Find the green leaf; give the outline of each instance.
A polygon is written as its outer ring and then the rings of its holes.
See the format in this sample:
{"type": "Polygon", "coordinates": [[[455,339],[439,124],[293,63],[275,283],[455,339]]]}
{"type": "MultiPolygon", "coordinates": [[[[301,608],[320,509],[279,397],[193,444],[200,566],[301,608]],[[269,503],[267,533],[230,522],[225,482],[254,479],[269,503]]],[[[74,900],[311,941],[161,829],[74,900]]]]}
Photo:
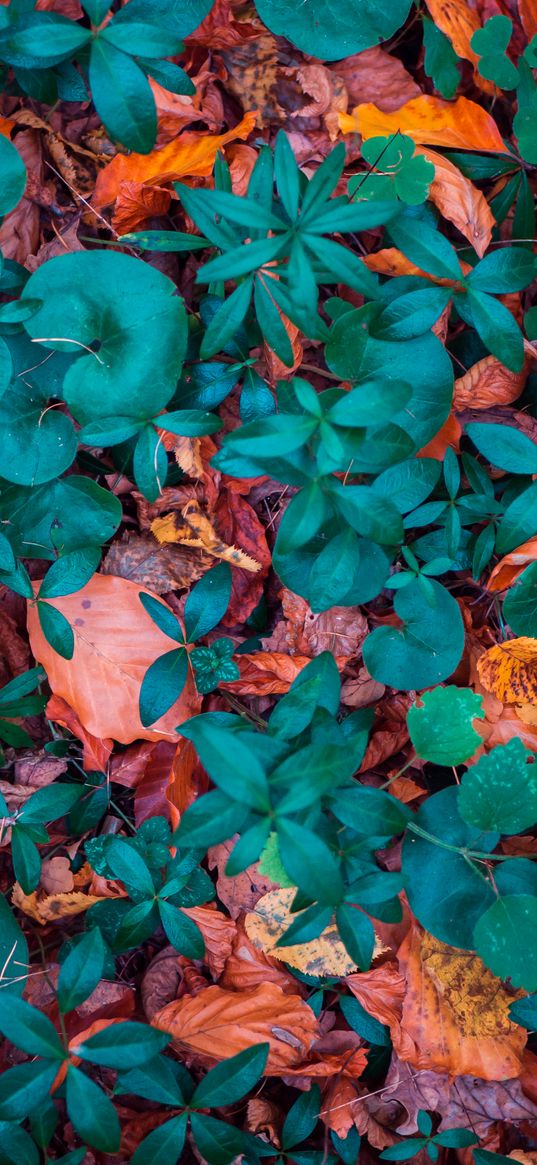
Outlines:
{"type": "Polygon", "coordinates": [[[173,35],[165,27],[159,27],[143,20],[123,19],[121,9],[99,33],[99,39],[129,55],[138,57],[157,58],[177,54],[181,49],[181,39],[173,35]]]}
{"type": "Polygon", "coordinates": [[[471,423],[466,426],[467,433],[481,454],[492,464],[511,473],[520,474],[532,474],[537,472],[537,445],[524,433],[509,425],[471,423]]]}
{"type": "Polygon", "coordinates": [[[39,851],[31,838],[22,827],[14,827],[12,834],[12,857],[14,873],[25,894],[31,894],[36,888],[39,882],[41,867],[41,861],[39,851]]]}
{"type": "Polygon", "coordinates": [[[458,295],[456,299],[456,305],[465,321],[474,327],[489,352],[514,372],[520,372],[524,362],[523,335],[513,315],[501,302],[490,295],[480,291],[476,291],[469,287],[466,296],[458,295]]]}
{"type": "Polygon", "coordinates": [[[10,541],[16,554],[28,555],[31,548],[31,557],[54,559],[57,553],[61,555],[92,545],[101,545],[113,535],[120,524],[122,512],[121,504],[111,491],[103,488],[88,477],[72,475],[59,480],[54,480],[32,488],[9,486],[0,493],[0,520],[9,520],[10,541]]]}
{"type": "Polygon", "coordinates": [[[54,783],[51,785],[42,787],[36,790],[18,813],[18,820],[26,825],[56,820],[72,810],[84,792],[83,785],[54,783]]]}
{"type": "Polygon", "coordinates": [[[339,1004],[343,1015],[348,1024],[355,1032],[372,1045],[390,1047],[391,1043],[389,1028],[370,1015],[360,1002],[352,996],[340,996],[339,1004]]]}
{"type": "Polygon", "coordinates": [[[422,1138],[406,1138],[405,1140],[397,1143],[384,1150],[380,1155],[380,1159],[384,1160],[395,1161],[408,1160],[415,1157],[426,1145],[426,1141],[422,1138]]]}
{"type": "Polygon", "coordinates": [[[368,787],[353,783],[350,787],[339,789],[334,793],[331,808],[335,816],[359,835],[377,841],[379,846],[383,843],[387,843],[391,838],[403,832],[408,820],[409,810],[395,798],[383,790],[368,787]]]}
{"type": "Polygon", "coordinates": [[[464,774],[458,793],[458,806],[461,817],[467,822],[478,829],[496,831],[509,835],[516,834],[534,826],[537,821],[537,770],[532,753],[525,748],[520,739],[514,738],[504,745],[499,745],[483,756],[464,774]]]}
{"type": "Polygon", "coordinates": [[[143,857],[132,845],[120,838],[113,838],[107,844],[105,853],[106,861],[114,876],[123,881],[126,886],[132,887],[151,900],[155,895],[155,889],[152,875],[143,857]]]}
{"type": "MultiPolygon", "coordinates": [[[[123,417],[139,422],[147,421],[164,408],[174,393],[186,348],[187,332],[185,308],[172,281],[141,260],[117,252],[86,251],[67,254],[51,260],[37,269],[26,284],[24,296],[43,299],[43,307],[24,325],[30,336],[39,340],[45,350],[57,350],[77,357],[70,365],[63,381],[63,394],[70,411],[82,425],[101,419],[123,417]],[[65,337],[65,300],[70,302],[69,338],[65,337]]],[[[53,416],[67,422],[56,410],[49,410],[47,417],[53,416]]]]}
{"type": "Polygon", "coordinates": [[[170,638],[178,643],[184,643],[184,637],[180,623],[168,606],[147,592],[139,592],[140,601],[146,612],[161,631],[170,638]]]}
{"type": "Polygon", "coordinates": [[[138,436],[134,450],[133,463],[133,476],[139,490],[148,502],[155,502],[163,490],[168,468],[167,454],[163,444],[155,428],[151,423],[143,426],[138,436]]]}
{"type": "Polygon", "coordinates": [[[479,261],[467,277],[467,285],[471,290],[499,294],[504,294],[522,290],[533,282],[535,274],[534,254],[524,248],[510,247],[492,251],[479,261]]]}
{"type": "Polygon", "coordinates": [[[181,954],[191,959],[203,959],[205,952],[205,946],[202,934],[196,923],[181,911],[178,907],[159,898],[158,907],[162,926],[171,945],[181,954]]]}
{"type": "MultiPolygon", "coordinates": [[[[18,485],[34,486],[55,478],[70,466],[75,456],[77,441],[71,419],[54,408],[49,408],[48,392],[31,386],[19,377],[0,401],[0,440],[2,444],[2,477],[18,485]]],[[[37,316],[25,322],[27,327],[33,324],[37,316]]]]}
{"type": "Polygon", "coordinates": [[[462,1148],[479,1143],[479,1138],[469,1129],[459,1128],[461,1129],[451,1129],[445,1130],[435,1135],[432,1142],[436,1145],[455,1148],[462,1148]]]}
{"type": "Polygon", "coordinates": [[[482,696],[477,695],[467,688],[448,686],[436,688],[421,695],[421,707],[414,703],[407,715],[407,724],[411,740],[418,756],[439,765],[456,766],[470,758],[482,742],[480,735],[472,725],[475,718],[483,719],[482,696]]]}
{"type": "Polygon", "coordinates": [[[91,1078],[73,1065],[69,1065],[67,1074],[66,1091],[67,1112],[76,1132],[85,1143],[102,1152],[114,1153],[119,1150],[121,1131],[116,1110],[112,1102],[91,1078]]]}
{"type": "Polygon", "coordinates": [[[286,1154],[293,1148],[309,1138],[316,1126],[319,1119],[320,1104],[321,1100],[319,1086],[313,1083],[309,1090],[301,1094],[288,1111],[283,1126],[281,1136],[282,1147],[286,1154]]]}
{"type": "Polygon", "coordinates": [[[303,9],[297,6],[290,0],[256,0],[256,8],[263,23],[274,33],[285,37],[301,50],[323,60],[337,60],[363,50],[391,37],[395,31],[404,24],[410,7],[408,0],[394,0],[389,9],[380,10],[373,0],[351,0],[345,13],[335,6],[328,10],[322,0],[317,0],[303,9]]]}
{"type": "Polygon", "coordinates": [[[49,1093],[58,1071],[57,1063],[51,1064],[39,1060],[18,1065],[4,1072],[0,1080],[0,1121],[23,1120],[42,1105],[49,1093]]]}
{"type": "Polygon", "coordinates": [[[512,34],[512,21],[505,15],[496,15],[489,18],[482,27],[474,32],[470,41],[471,48],[481,58],[478,65],[478,70],[481,75],[503,89],[513,89],[518,85],[519,77],[517,69],[506,55],[506,51],[512,34]]]}
{"type": "Polygon", "coordinates": [[[343,884],[338,860],[323,840],[310,830],[294,821],[282,818],[277,821],[278,844],[282,861],[285,869],[295,885],[299,886],[310,897],[322,903],[335,904],[342,898],[343,884]]]}
{"type": "Polygon", "coordinates": [[[513,986],[533,991],[537,988],[537,950],[534,937],[537,924],[537,898],[528,894],[508,894],[500,898],[478,919],[474,932],[474,942],[477,953],[499,979],[509,979],[513,986]]]}
{"type": "Polygon", "coordinates": [[[358,966],[360,970],[367,971],[370,967],[375,944],[375,934],[373,925],[367,915],[350,903],[345,902],[338,906],[336,912],[336,921],[340,937],[351,957],[358,966]]]}
{"type": "Polygon", "coordinates": [[[5,215],[14,209],[24,194],[27,179],[26,168],[17,149],[6,136],[0,134],[0,171],[2,175],[2,188],[0,194],[0,215],[5,215]]]}
{"type": "Polygon", "coordinates": [[[524,570],[507,593],[503,603],[503,617],[517,636],[528,636],[537,638],[537,563],[534,562],[524,570]]]}
{"type": "MultiPolygon", "coordinates": [[[[167,90],[176,94],[193,96],[196,92],[194,84],[182,68],[169,60],[156,60],[139,56],[138,63],[150,77],[167,90]]],[[[191,249],[196,249],[196,245],[191,249]]]]}
{"type": "Polygon", "coordinates": [[[38,601],[37,607],[40,625],[46,640],[61,657],[69,660],[73,657],[75,644],[73,630],[66,617],[50,603],[38,601]]]}
{"type": "Polygon", "coordinates": [[[142,154],[148,154],[155,144],[157,132],[157,113],[151,88],[143,71],[131,57],[99,36],[93,41],[88,75],[95,107],[110,136],[127,148],[142,154]]]}
{"type": "Polygon", "coordinates": [[[99,928],[95,927],[84,934],[70,952],[60,968],[57,991],[58,1006],[63,1013],[71,1011],[88,998],[102,977],[105,959],[105,948],[99,928]]]}
{"type": "Polygon", "coordinates": [[[155,723],[169,710],[179,697],[187,680],[188,672],[188,655],[184,646],[162,654],[147,670],[141,685],[139,701],[139,711],[141,723],[146,727],[155,723]]]}
{"type": "Polygon", "coordinates": [[[75,54],[84,47],[90,38],[90,32],[82,27],[74,21],[60,15],[42,12],[36,13],[27,13],[19,16],[14,24],[0,32],[0,56],[11,64],[23,68],[47,68],[75,54]]]}
{"type": "Polygon", "coordinates": [[[2,1152],[6,1165],[39,1165],[40,1155],[33,1139],[20,1127],[10,1122],[2,1121],[0,1125],[0,1135],[2,1139],[2,1152]]]}
{"type": "Polygon", "coordinates": [[[322,612],[343,601],[347,593],[358,554],[358,544],[356,536],[351,528],[347,527],[333,537],[316,558],[311,571],[309,589],[309,600],[313,612],[322,612]]]}
{"type": "Polygon", "coordinates": [[[131,1165],[177,1165],[181,1157],[185,1141],[188,1118],[188,1113],[182,1113],[154,1129],[140,1144],[133,1155],[131,1161],[131,1165]]]}
{"type": "Polygon", "coordinates": [[[55,561],[46,574],[38,593],[39,599],[45,599],[56,598],[76,592],[85,586],[97,569],[100,558],[100,548],[87,546],[82,549],[68,553],[55,561]]]}
{"type": "Polygon", "coordinates": [[[250,807],[262,812],[266,811],[270,805],[267,779],[261,761],[251,747],[246,734],[232,735],[224,729],[212,723],[210,719],[202,715],[191,719],[181,726],[181,734],[192,741],[203,765],[212,779],[225,794],[250,807]]]}
{"type": "Polygon", "coordinates": [[[187,642],[193,642],[204,636],[220,622],[227,610],[231,593],[231,570],[229,564],[225,562],[221,562],[203,575],[201,579],[192,587],[187,597],[184,610],[184,617],[187,642]]]}
{"type": "Polygon", "coordinates": [[[255,1138],[250,1138],[235,1127],[208,1116],[195,1113],[191,1113],[191,1128],[195,1143],[203,1159],[211,1165],[229,1165],[238,1156],[242,1155],[248,1146],[249,1138],[257,1145],[255,1138]]]}
{"type": "Polygon", "coordinates": [[[458,66],[458,59],[449,39],[433,21],[426,17],[422,17],[424,56],[424,70],[427,76],[431,78],[436,89],[446,100],[451,100],[454,96],[461,78],[458,66]]]}
{"type": "Polygon", "coordinates": [[[530,995],[525,998],[519,999],[510,1005],[509,1009],[509,1013],[511,1020],[532,1032],[537,1030],[537,995],[530,995]]]}
{"type": "Polygon", "coordinates": [[[190,1102],[194,1108],[214,1108],[234,1104],[245,1096],[257,1083],[263,1074],[269,1050],[269,1044],[262,1043],[246,1049],[238,1054],[222,1061],[209,1071],[197,1087],[190,1102]]]}
{"type": "Polygon", "coordinates": [[[48,1017],[21,999],[17,998],[10,992],[1,992],[0,997],[0,1032],[18,1048],[32,1056],[40,1056],[49,1060],[62,1061],[66,1054],[55,1028],[48,1017]]]}
{"type": "Polygon", "coordinates": [[[400,216],[397,220],[390,222],[389,231],[394,243],[409,259],[423,270],[434,276],[458,281],[462,279],[462,273],[456,250],[441,233],[429,226],[426,222],[405,216],[400,216]]]}
{"type": "Polygon", "coordinates": [[[336,425],[356,427],[381,424],[390,420],[394,414],[404,408],[412,395],[410,386],[402,381],[398,382],[371,380],[341,396],[326,414],[326,419],[336,425]]]}
{"type": "Polygon", "coordinates": [[[458,605],[446,589],[434,580],[430,580],[432,602],[428,605],[417,580],[396,593],[394,604],[396,614],[404,621],[402,630],[392,627],[379,627],[366,638],[363,645],[363,660],[371,675],[379,681],[404,691],[423,688],[446,679],[456,668],[461,658],[464,642],[464,630],[458,605]]]}
{"type": "Polygon", "coordinates": [[[77,1056],[92,1063],[115,1069],[127,1069],[141,1066],[164,1049],[170,1041],[169,1035],[150,1025],[129,1020],[111,1025],[94,1034],[82,1043],[73,1042],[72,1051],[77,1056]]]}
{"type": "Polygon", "coordinates": [[[403,843],[402,860],[403,875],[411,909],[423,926],[442,942],[469,950],[473,949],[473,932],[476,921],[494,900],[494,894],[489,881],[481,872],[482,867],[465,858],[456,847],[488,852],[496,843],[498,834],[484,836],[481,831],[465,823],[459,815],[457,807],[458,788],[450,787],[430,797],[420,808],[409,828],[403,843]],[[430,836],[424,837],[411,831],[414,825],[430,836]],[[441,844],[435,844],[433,838],[437,838],[441,844]]]}

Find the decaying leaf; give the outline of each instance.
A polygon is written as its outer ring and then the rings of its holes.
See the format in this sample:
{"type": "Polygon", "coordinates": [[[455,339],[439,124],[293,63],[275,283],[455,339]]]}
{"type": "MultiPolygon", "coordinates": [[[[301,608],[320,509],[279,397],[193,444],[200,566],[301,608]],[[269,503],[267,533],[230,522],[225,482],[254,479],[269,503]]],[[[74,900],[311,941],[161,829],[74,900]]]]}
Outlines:
{"type": "Polygon", "coordinates": [[[448,946],[414,925],[403,943],[398,955],[400,968],[407,981],[400,1024],[392,1025],[392,1038],[395,1050],[401,1059],[410,1063],[417,1069],[445,1072],[452,1076],[471,1075],[486,1080],[512,1079],[520,1074],[526,1033],[509,1018],[509,1006],[515,998],[484,965],[477,955],[448,946]]]}
{"type": "Polygon", "coordinates": [[[162,595],[169,591],[188,588],[201,577],[212,564],[210,556],[195,548],[186,549],[180,545],[170,545],[156,546],[154,539],[149,535],[126,534],[110,547],[102,566],[102,573],[128,579],[158,595],[162,595]]]}
{"type": "MultiPolygon", "coordinates": [[[[300,944],[277,946],[278,941],[300,913],[291,914],[291,906],[296,893],[296,888],[273,889],[257,902],[254,910],[246,915],[245,922],[246,932],[253,943],[266,953],[276,957],[305,974],[316,976],[331,976],[341,978],[350,974],[356,969],[356,965],[349,956],[340,938],[336,925],[333,921],[316,940],[300,944]]],[[[385,948],[377,938],[374,955],[378,956],[385,948]]]]}
{"type": "Polygon", "coordinates": [[[100,900],[100,898],[80,891],[64,892],[49,894],[37,890],[27,896],[17,881],[12,892],[12,904],[41,925],[56,921],[85,912],[92,905],[100,900]]]}
{"type": "Polygon", "coordinates": [[[454,386],[453,409],[457,412],[467,408],[475,409],[510,404],[521,395],[528,375],[529,361],[527,360],[521,372],[514,372],[506,367],[494,356],[488,355],[475,363],[461,376],[455,380],[454,386]]]}
{"type": "Polygon", "coordinates": [[[528,540],[515,549],[504,556],[494,567],[487,582],[487,589],[493,593],[498,593],[510,587],[528,565],[537,560],[537,536],[528,540]]]}
{"type": "Polygon", "coordinates": [[[193,547],[204,550],[207,554],[254,573],[260,570],[260,564],[239,548],[227,545],[218,535],[211,521],[202,511],[197,501],[193,498],[181,511],[182,522],[175,512],[154,520],[151,525],[152,532],[159,544],[179,543],[184,546],[193,547]]]}
{"type": "Polygon", "coordinates": [[[434,150],[419,146],[418,152],[435,165],[435,173],[433,181],[430,187],[429,196],[443,216],[455,225],[460,232],[467,238],[479,257],[483,256],[490,242],[495,221],[494,216],[484,195],[453,163],[434,150]]]}
{"type": "Polygon", "coordinates": [[[272,983],[266,983],[250,991],[231,992],[214,985],[190,998],[186,997],[171,1003],[154,1016],[152,1022],[154,1026],[170,1034],[176,1048],[199,1064],[212,1064],[236,1054],[248,1047],[263,1042],[271,1044],[266,1073],[279,1075],[304,1060],[318,1034],[318,1023],[312,1010],[299,996],[286,995],[281,988],[272,983]]]}
{"type": "Polygon", "coordinates": [[[477,667],[480,679],[485,688],[505,704],[531,704],[537,702],[537,640],[527,637],[519,637],[496,645],[488,649],[478,660],[477,667]]]}

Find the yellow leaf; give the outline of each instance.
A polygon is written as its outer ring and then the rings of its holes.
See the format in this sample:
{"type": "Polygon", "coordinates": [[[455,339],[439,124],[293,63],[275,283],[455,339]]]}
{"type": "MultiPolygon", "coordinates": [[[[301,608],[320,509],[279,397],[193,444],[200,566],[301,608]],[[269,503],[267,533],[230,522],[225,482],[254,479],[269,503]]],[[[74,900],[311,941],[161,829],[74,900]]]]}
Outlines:
{"type": "MultiPolygon", "coordinates": [[[[331,976],[341,978],[352,973],[357,967],[348,954],[339,936],[336,925],[333,921],[316,940],[288,946],[276,946],[277,942],[293,921],[300,917],[300,912],[292,914],[290,909],[297,890],[292,887],[270,891],[257,902],[254,910],[245,916],[245,929],[252,943],[267,954],[277,958],[305,974],[317,976],[331,976]]],[[[374,953],[375,957],[387,948],[377,938],[374,953]]]]}
{"type": "Polygon", "coordinates": [[[416,144],[433,145],[449,148],[507,153],[507,151],[496,123],[483,107],[464,97],[460,97],[453,103],[428,95],[423,95],[409,101],[394,112],[390,113],[384,112],[371,102],[357,105],[350,115],[340,115],[339,122],[342,132],[359,132],[364,139],[392,134],[398,131],[412,138],[416,144]]]}
{"type": "Polygon", "coordinates": [[[494,646],[486,651],[479,659],[477,665],[479,677],[483,686],[505,704],[532,704],[537,702],[537,639],[526,637],[519,637],[494,646]]]}
{"type": "Polygon", "coordinates": [[[220,539],[208,517],[204,514],[196,500],[190,500],[181,511],[182,522],[177,514],[171,513],[153,521],[150,529],[159,543],[176,543],[203,549],[209,554],[236,566],[254,573],[260,570],[260,564],[239,548],[228,545],[220,539]]]}

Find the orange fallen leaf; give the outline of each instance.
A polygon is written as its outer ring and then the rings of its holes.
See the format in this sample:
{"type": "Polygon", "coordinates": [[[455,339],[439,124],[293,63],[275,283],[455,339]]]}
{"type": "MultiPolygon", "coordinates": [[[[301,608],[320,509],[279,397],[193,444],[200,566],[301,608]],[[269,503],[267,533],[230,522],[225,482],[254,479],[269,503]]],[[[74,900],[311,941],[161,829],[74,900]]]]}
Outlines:
{"type": "Polygon", "coordinates": [[[529,564],[537,560],[537,536],[528,540],[502,558],[493,569],[487,583],[487,589],[494,593],[500,592],[511,586],[512,584],[529,564]]]}
{"type": "Polygon", "coordinates": [[[251,941],[245,931],[243,920],[238,920],[236,933],[231,953],[227,960],[224,972],[220,981],[220,986],[235,992],[248,991],[268,982],[275,984],[287,995],[295,996],[301,992],[306,995],[306,991],[281,962],[271,955],[266,954],[251,941]]]}
{"type": "Polygon", "coordinates": [[[279,695],[287,692],[295,678],[310,661],[310,657],[302,656],[291,656],[278,652],[256,652],[237,655],[236,661],[240,671],[240,679],[220,685],[226,690],[244,695],[279,695]]]}
{"type": "Polygon", "coordinates": [[[151,531],[160,544],[177,543],[202,549],[208,554],[241,568],[255,573],[260,570],[260,564],[239,548],[228,545],[221,539],[210,520],[202,511],[197,501],[193,500],[181,509],[181,514],[171,513],[153,521],[151,525],[151,531]]]}
{"type": "Polygon", "coordinates": [[[47,894],[37,890],[28,895],[25,894],[17,881],[13,888],[12,899],[13,905],[41,925],[56,921],[82,913],[95,903],[101,900],[98,896],[87,894],[82,891],[63,892],[51,894],[47,894]]]}
{"type": "Polygon", "coordinates": [[[192,997],[184,997],[167,1005],[152,1018],[152,1025],[171,1034],[176,1049],[193,1057],[198,1064],[211,1064],[230,1057],[256,1044],[268,1042],[270,1046],[266,1075],[280,1075],[303,1061],[319,1033],[317,1020],[311,1008],[297,995],[286,995],[278,985],[266,983],[252,990],[239,992],[227,991],[217,985],[211,986],[192,997]]]}
{"type": "Polygon", "coordinates": [[[372,137],[392,134],[398,131],[411,137],[415,143],[457,149],[506,153],[507,149],[495,122],[482,106],[462,96],[452,103],[430,95],[423,95],[409,101],[394,112],[385,113],[372,103],[357,105],[351,115],[341,114],[339,120],[342,133],[357,132],[365,139],[372,137]]]}
{"type": "Polygon", "coordinates": [[[537,33],[537,0],[518,0],[518,7],[520,16],[524,30],[529,40],[537,33]]]}
{"type": "Polygon", "coordinates": [[[508,369],[492,355],[487,355],[470,367],[466,373],[455,380],[454,387],[453,407],[456,412],[468,408],[475,409],[510,404],[520,396],[526,382],[530,362],[528,357],[521,372],[514,372],[508,369]]]}
{"type": "MultiPolygon", "coordinates": [[[[405,275],[417,275],[430,281],[440,286],[455,287],[458,281],[446,278],[433,276],[413,263],[397,248],[392,247],[383,249],[363,257],[363,262],[369,269],[378,273],[394,276],[405,275]]],[[[460,261],[462,275],[468,274],[471,269],[470,265],[460,261]]]]}
{"type": "Polygon", "coordinates": [[[422,147],[416,151],[434,164],[435,174],[429,193],[430,200],[436,205],[443,217],[452,222],[470,243],[480,258],[483,256],[491,240],[493,227],[496,221],[487,201],[481,191],[450,161],[436,151],[422,147]]]}
{"type": "Polygon", "coordinates": [[[473,35],[481,26],[481,21],[476,11],[471,8],[467,0],[425,0],[428,11],[435,24],[445,35],[451,43],[458,57],[464,58],[476,65],[479,59],[471,46],[470,42],[473,35]]]}
{"type": "Polygon", "coordinates": [[[162,186],[186,176],[210,177],[217,154],[227,143],[240,139],[244,141],[255,126],[256,118],[254,113],[246,113],[240,123],[231,130],[221,135],[211,135],[193,132],[184,132],[161,149],[152,151],[149,155],[135,154],[119,154],[98,173],[93,201],[93,205],[99,208],[111,205],[119,197],[121,182],[135,182],[143,185],[162,186]]]}
{"type": "Polygon", "coordinates": [[[75,641],[74,655],[70,661],[63,659],[48,644],[39,625],[36,606],[28,606],[28,628],[33,654],[46,670],[49,684],[53,692],[64,699],[76,713],[85,729],[96,737],[113,739],[125,745],[137,739],[154,740],[177,740],[176,726],[199,711],[201,702],[190,676],[179,699],[152,729],[141,725],[138,709],[141,684],[148,667],[172,647],[170,639],[162,633],[142,607],[139,593],[152,593],[128,580],[109,575],[95,575],[79,592],[49,601],[67,618],[73,629],[75,641]]]}
{"type": "Polygon", "coordinates": [[[515,996],[485,966],[478,956],[444,944],[414,924],[402,945],[398,954],[400,968],[406,979],[406,987],[400,1024],[392,1025],[392,1042],[399,1057],[417,1068],[452,1076],[471,1075],[484,1080],[505,1080],[520,1076],[526,1033],[509,1018],[509,1007],[515,996]]]}
{"type": "Polygon", "coordinates": [[[404,976],[394,963],[388,962],[382,966],[368,971],[348,975],[345,981],[352,993],[371,1016],[386,1026],[395,1027],[400,1022],[406,987],[404,976]]]}
{"type": "Polygon", "coordinates": [[[49,700],[46,706],[45,712],[47,719],[66,728],[83,743],[83,766],[88,771],[104,772],[111,754],[114,741],[110,738],[104,739],[94,736],[84,728],[78,716],[65,700],[54,694],[49,700]]]}
{"type": "Polygon", "coordinates": [[[537,702],[537,639],[526,637],[518,637],[496,645],[488,649],[477,661],[477,671],[483,686],[504,704],[529,704],[537,702]]]}
{"type": "Polygon", "coordinates": [[[211,906],[183,907],[183,913],[189,917],[200,929],[205,943],[205,960],[214,979],[218,979],[222,974],[227,960],[231,954],[232,946],[236,931],[236,925],[234,921],[222,912],[211,906]]]}
{"type": "Polygon", "coordinates": [[[438,460],[444,460],[446,454],[447,448],[451,448],[458,452],[460,440],[462,433],[462,427],[452,412],[442,426],[431,440],[421,449],[416,454],[417,457],[432,457],[438,460]]]}

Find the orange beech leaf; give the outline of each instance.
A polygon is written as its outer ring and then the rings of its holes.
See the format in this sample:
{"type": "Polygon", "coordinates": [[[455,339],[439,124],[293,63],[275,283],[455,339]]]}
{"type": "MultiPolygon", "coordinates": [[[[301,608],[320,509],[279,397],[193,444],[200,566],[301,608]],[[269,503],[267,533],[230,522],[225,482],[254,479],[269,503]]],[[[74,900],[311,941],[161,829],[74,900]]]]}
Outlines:
{"type": "Polygon", "coordinates": [[[236,930],[236,925],[234,921],[223,913],[212,906],[198,906],[190,908],[182,907],[183,913],[196,923],[202,934],[205,945],[205,960],[214,979],[218,979],[221,975],[231,952],[236,930]]]}
{"type": "Polygon", "coordinates": [[[532,39],[537,32],[537,0],[518,0],[518,7],[520,16],[524,30],[528,39],[532,39]]]}
{"type": "Polygon", "coordinates": [[[280,652],[264,652],[239,654],[235,658],[241,674],[241,679],[219,685],[224,689],[240,695],[265,695],[284,694],[301,671],[310,661],[310,657],[304,656],[292,657],[280,652]]]}
{"type": "Polygon", "coordinates": [[[163,186],[186,176],[210,177],[217,154],[228,142],[246,139],[256,124],[255,113],[246,113],[240,123],[231,130],[221,135],[209,135],[205,133],[187,132],[182,133],[167,145],[146,155],[134,153],[128,154],[119,154],[101,170],[97,177],[93,203],[98,208],[109,206],[120,196],[122,182],[134,182],[142,185],[163,186]]]}
{"type": "Polygon", "coordinates": [[[170,206],[171,196],[168,190],[153,186],[145,185],[132,180],[124,180],[120,183],[117,201],[112,220],[112,225],[117,234],[122,235],[137,230],[146,219],[166,214],[170,206]]]}
{"type": "Polygon", "coordinates": [[[453,409],[457,412],[467,408],[477,409],[510,404],[520,396],[525,386],[531,361],[526,357],[522,371],[514,372],[508,369],[494,356],[487,355],[470,367],[466,373],[455,380],[454,386],[453,409]]]}
{"type": "Polygon", "coordinates": [[[537,639],[526,637],[518,637],[496,645],[488,649],[477,661],[477,670],[483,686],[504,704],[520,704],[535,703],[537,699],[537,639]]]}
{"type": "MultiPolygon", "coordinates": [[[[251,941],[266,954],[270,954],[307,975],[342,978],[356,969],[356,964],[349,956],[341,940],[335,923],[331,922],[316,939],[298,944],[276,946],[284,933],[299,915],[290,911],[296,892],[296,887],[274,889],[259,899],[253,911],[247,914],[244,921],[246,932],[251,941]]],[[[375,957],[385,950],[383,944],[377,939],[374,952],[375,957]]]]}
{"type": "Polygon", "coordinates": [[[409,100],[419,95],[420,91],[418,86],[399,58],[389,53],[382,47],[376,45],[361,52],[345,57],[331,66],[332,70],[343,79],[350,103],[356,104],[373,99],[379,108],[385,111],[395,110],[409,100]]]}
{"type": "Polygon", "coordinates": [[[258,1043],[269,1042],[270,1048],[266,1071],[268,1075],[281,1075],[286,1069],[297,1066],[305,1059],[319,1033],[317,1020],[311,1008],[297,995],[286,995],[278,985],[267,982],[250,991],[231,992],[215,985],[190,998],[186,997],[169,1004],[154,1016],[152,1022],[155,1027],[170,1034],[177,1050],[192,1056],[197,1064],[211,1064],[230,1057],[258,1043]]]}
{"type": "Polygon", "coordinates": [[[415,924],[402,944],[398,955],[400,968],[406,979],[406,987],[400,1024],[394,1024],[391,1029],[394,1048],[401,1059],[420,1069],[427,1069],[437,1073],[447,1072],[450,1076],[471,1075],[486,1080],[510,1079],[520,1075],[526,1032],[509,1018],[509,1007],[515,996],[519,997],[525,993],[508,991],[475,954],[457,949],[440,942],[415,924]]]}
{"type": "Polygon", "coordinates": [[[275,984],[287,995],[306,994],[306,991],[278,959],[264,952],[251,941],[244,929],[244,921],[239,920],[230,956],[228,957],[221,981],[221,986],[236,992],[251,990],[267,982],[275,984]]]}
{"type": "Polygon", "coordinates": [[[230,854],[238,838],[236,834],[233,838],[209,848],[207,856],[209,869],[216,870],[216,881],[218,898],[223,904],[233,919],[237,919],[243,912],[253,909],[257,901],[274,886],[271,880],[259,872],[258,863],[252,864],[235,876],[228,876],[225,871],[230,854]]]}
{"type": "Polygon", "coordinates": [[[494,593],[500,592],[511,586],[512,584],[529,564],[537,560],[537,536],[528,540],[502,558],[493,569],[487,583],[487,589],[494,593]]]}
{"type": "Polygon", "coordinates": [[[166,797],[170,807],[172,825],[175,829],[181,816],[189,805],[201,794],[207,791],[208,785],[208,778],[200,763],[195,749],[191,742],[185,739],[181,739],[176,749],[169,774],[166,790],[166,797]]]}
{"type": "MultiPolygon", "coordinates": [[[[457,280],[433,276],[413,263],[397,248],[392,247],[382,249],[377,252],[364,256],[362,261],[369,269],[378,273],[395,276],[404,275],[416,275],[427,279],[440,286],[457,287],[457,280]]],[[[462,274],[466,276],[472,268],[464,261],[459,260],[462,274]]]]}
{"type": "Polygon", "coordinates": [[[450,161],[435,151],[422,147],[416,151],[435,165],[435,175],[430,188],[429,197],[435,204],[444,218],[452,222],[471,244],[479,257],[483,256],[491,240],[493,227],[496,220],[482,192],[450,161]]]}
{"type": "Polygon", "coordinates": [[[83,743],[83,766],[88,771],[105,771],[115,742],[110,738],[101,738],[94,736],[84,728],[77,714],[66,701],[57,695],[53,695],[48,701],[45,711],[47,719],[63,726],[83,743]]]}
{"type": "Polygon", "coordinates": [[[392,134],[398,131],[411,137],[415,143],[457,149],[506,153],[507,149],[495,122],[482,106],[464,97],[459,97],[455,102],[449,102],[433,96],[423,95],[411,100],[392,113],[385,113],[372,103],[359,104],[350,115],[340,115],[340,127],[343,133],[358,132],[364,139],[392,134]]]}
{"type": "Polygon", "coordinates": [[[61,697],[74,709],[82,724],[92,735],[102,738],[109,737],[124,745],[138,739],[153,740],[177,740],[175,726],[200,710],[201,702],[190,676],[180,697],[165,716],[161,717],[154,728],[145,728],[141,723],[138,710],[141,684],[148,667],[160,656],[171,649],[171,642],[144,611],[139,598],[140,591],[150,594],[146,589],[122,578],[96,574],[79,592],[49,601],[68,619],[74,633],[75,645],[73,658],[68,661],[59,656],[46,641],[39,624],[36,606],[28,604],[28,628],[33,655],[45,668],[50,686],[55,694],[61,697]]]}
{"type": "Polygon", "coordinates": [[[452,412],[430,442],[416,453],[416,457],[431,457],[443,461],[446,454],[447,448],[451,448],[459,452],[460,439],[462,434],[462,426],[452,412]]]}
{"type": "Polygon", "coordinates": [[[285,316],[276,303],[276,307],[290,342],[293,356],[293,361],[291,365],[284,364],[264,339],[263,348],[270,385],[275,385],[279,379],[289,379],[301,365],[303,358],[303,348],[302,335],[299,328],[285,316]]]}
{"type": "Polygon", "coordinates": [[[401,1018],[402,1008],[406,987],[405,977],[394,963],[388,962],[382,966],[369,971],[352,974],[347,976],[345,982],[352,992],[368,1013],[381,1023],[391,1028],[396,1028],[401,1018]]]}

